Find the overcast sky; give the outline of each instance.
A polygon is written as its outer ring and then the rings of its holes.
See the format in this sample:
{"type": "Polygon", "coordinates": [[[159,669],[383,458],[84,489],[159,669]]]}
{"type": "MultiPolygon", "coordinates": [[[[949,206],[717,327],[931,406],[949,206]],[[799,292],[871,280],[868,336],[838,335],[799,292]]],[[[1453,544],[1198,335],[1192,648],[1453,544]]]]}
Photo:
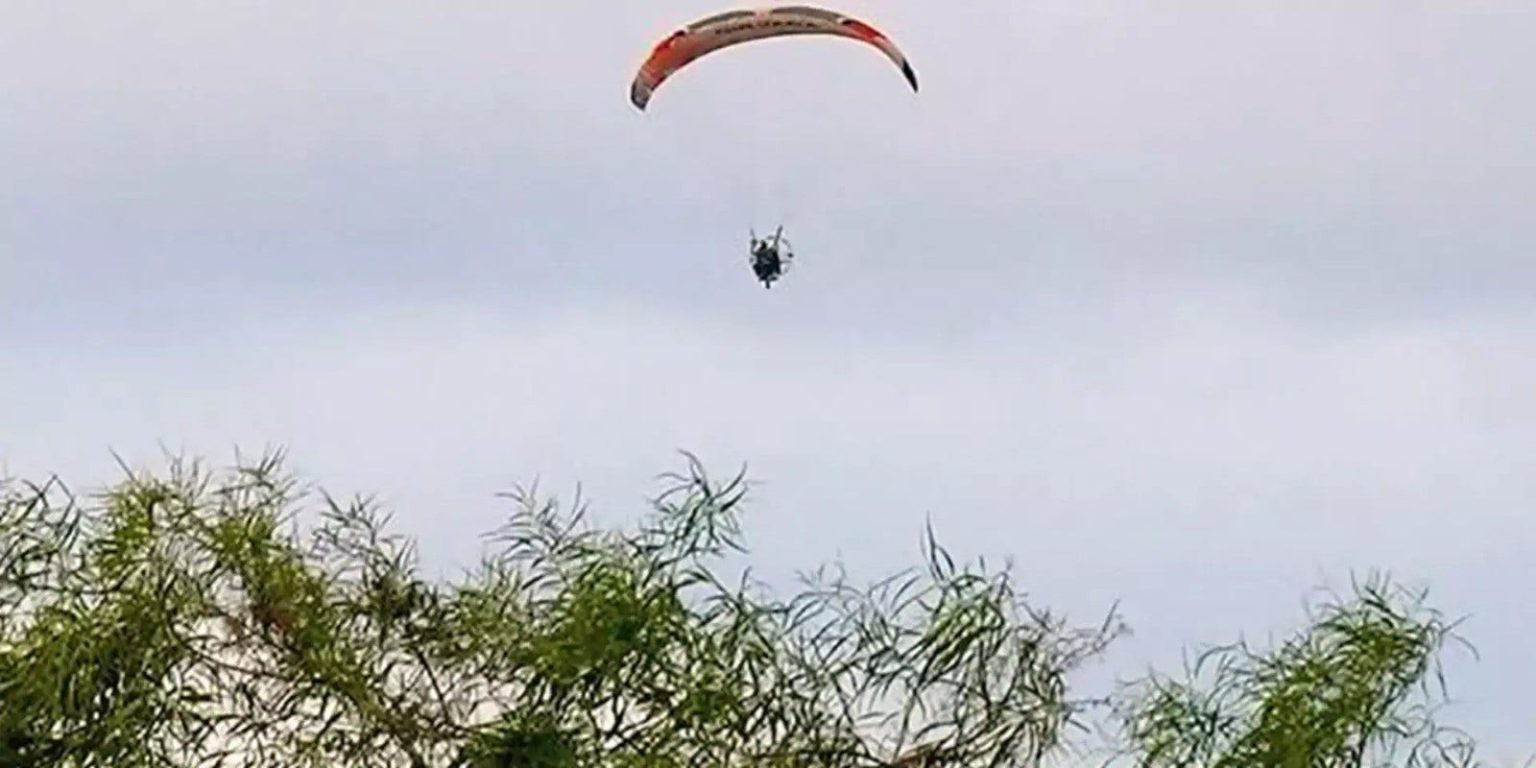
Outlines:
{"type": "Polygon", "coordinates": [[[914,60],[924,89],[915,97],[877,52],[833,40],[774,41],[711,58],[666,84],[643,115],[627,104],[628,79],[649,46],[677,24],[719,9],[718,0],[639,3],[337,0],[328,3],[0,0],[0,464],[13,475],[61,471],[78,486],[115,478],[110,451],[155,467],[165,447],[226,463],[235,451],[285,445],[295,470],[337,492],[377,492],[440,568],[467,562],[504,509],[492,494],[533,478],[564,496],[580,482],[602,520],[629,520],[686,448],[723,473],[746,463],[759,482],[748,523],[759,564],[775,574],[841,557],[867,578],[916,562],[925,517],[959,556],[1016,557],[1021,583],[1041,602],[1092,622],[1117,598],[1137,634],[1113,652],[1113,671],[1175,664],[1184,646],[1294,629],[1309,589],[1375,567],[1428,586],[1483,654],[1480,663],[1453,655],[1451,721],[1480,737],[1494,759],[1536,755],[1536,607],[1536,509],[1536,4],[1514,0],[1156,2],[844,0],[841,7],[884,27],[914,60]],[[746,231],[785,222],[800,258],[771,292],[754,283],[746,262],[746,231]]]}

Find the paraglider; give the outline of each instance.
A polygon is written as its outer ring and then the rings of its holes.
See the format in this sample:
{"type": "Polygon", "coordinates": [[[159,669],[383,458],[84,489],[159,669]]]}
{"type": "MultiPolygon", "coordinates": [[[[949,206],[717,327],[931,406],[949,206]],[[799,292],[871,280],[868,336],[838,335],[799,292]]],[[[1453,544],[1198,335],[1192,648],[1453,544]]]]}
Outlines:
{"type": "Polygon", "coordinates": [[[843,37],[871,45],[886,55],[899,69],[914,92],[918,90],[917,76],[906,56],[886,35],[865,22],[837,12],[809,6],[784,6],[765,9],[729,11],[705,18],[677,30],[654,46],[650,55],[640,67],[631,85],[631,103],[644,112],[657,88],[679,70],[707,54],[749,42],[792,35],[823,35],[843,37]]]}
{"type": "Polygon", "coordinates": [[[789,244],[782,236],[781,226],[771,238],[758,239],[753,231],[751,235],[751,263],[758,280],[770,289],[773,282],[781,277],[788,268],[794,257],[789,244]]]}
{"type": "MultiPolygon", "coordinates": [[[[658,88],[676,73],[693,62],[711,53],[755,41],[795,35],[822,35],[849,39],[869,45],[881,52],[896,66],[914,93],[918,90],[917,76],[906,56],[885,34],[865,22],[835,11],[804,5],[794,5],[750,10],[734,10],[710,16],[678,29],[655,45],[635,75],[630,88],[630,102],[644,113],[658,88]]],[[[768,288],[781,276],[793,258],[779,227],[773,238],[760,240],[751,233],[751,263],[757,278],[768,288]]]]}

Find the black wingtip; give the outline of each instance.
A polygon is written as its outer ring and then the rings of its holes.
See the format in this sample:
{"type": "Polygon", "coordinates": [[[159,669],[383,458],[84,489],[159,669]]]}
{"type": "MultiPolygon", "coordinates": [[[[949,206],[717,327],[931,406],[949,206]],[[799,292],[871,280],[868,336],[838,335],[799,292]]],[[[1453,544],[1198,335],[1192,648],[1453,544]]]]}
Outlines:
{"type": "Polygon", "coordinates": [[[914,92],[919,92],[919,87],[917,77],[915,72],[909,62],[903,62],[902,67],[903,74],[914,92]]]}

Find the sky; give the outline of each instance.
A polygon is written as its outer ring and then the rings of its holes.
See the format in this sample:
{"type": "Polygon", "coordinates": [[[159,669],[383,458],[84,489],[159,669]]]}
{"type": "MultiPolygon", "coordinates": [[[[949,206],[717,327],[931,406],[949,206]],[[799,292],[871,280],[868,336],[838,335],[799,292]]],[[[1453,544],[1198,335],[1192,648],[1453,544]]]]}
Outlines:
{"type": "Polygon", "coordinates": [[[688,449],[721,474],[745,465],[756,482],[746,524],[758,568],[782,576],[838,558],[870,580],[917,562],[925,520],[959,557],[1011,558],[1030,599],[1091,623],[1116,602],[1135,631],[1106,661],[1116,675],[1175,668],[1186,647],[1295,630],[1311,590],[1375,568],[1425,586],[1481,654],[1448,658],[1453,707],[1444,715],[1509,764],[1536,754],[1534,609],[1524,594],[1536,575],[1536,259],[1536,5],[1515,0],[934,2],[843,0],[838,7],[880,25],[912,58],[923,86],[915,96],[876,51],[825,39],[759,43],[702,61],[663,86],[644,115],[627,103],[629,78],[650,45],[678,25],[719,9],[718,0],[640,3],[341,0],[326,3],[0,0],[0,469],[22,477],[57,472],[78,487],[117,479],[113,453],[152,469],[171,451],[220,462],[281,445],[293,470],[334,492],[375,494],[438,569],[468,564],[507,508],[494,494],[529,481],[566,498],[579,486],[601,521],[631,522],[688,449]],[[791,272],[769,292],[751,279],[746,236],[784,223],[799,256],[791,272]]]}

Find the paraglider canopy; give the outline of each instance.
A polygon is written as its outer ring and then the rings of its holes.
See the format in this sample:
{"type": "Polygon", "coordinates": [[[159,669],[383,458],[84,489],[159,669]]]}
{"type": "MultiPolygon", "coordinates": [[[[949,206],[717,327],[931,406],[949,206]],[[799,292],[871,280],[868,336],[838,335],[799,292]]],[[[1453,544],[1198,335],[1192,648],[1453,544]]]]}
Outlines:
{"type": "Polygon", "coordinates": [[[752,10],[731,11],[704,18],[676,31],[656,45],[633,79],[630,94],[631,102],[637,109],[645,110],[655,90],[677,71],[709,53],[752,41],[785,36],[811,34],[837,36],[863,42],[879,50],[895,63],[914,92],[919,89],[916,74],[906,57],[884,34],[865,22],[834,11],[801,5],[752,10]]]}

